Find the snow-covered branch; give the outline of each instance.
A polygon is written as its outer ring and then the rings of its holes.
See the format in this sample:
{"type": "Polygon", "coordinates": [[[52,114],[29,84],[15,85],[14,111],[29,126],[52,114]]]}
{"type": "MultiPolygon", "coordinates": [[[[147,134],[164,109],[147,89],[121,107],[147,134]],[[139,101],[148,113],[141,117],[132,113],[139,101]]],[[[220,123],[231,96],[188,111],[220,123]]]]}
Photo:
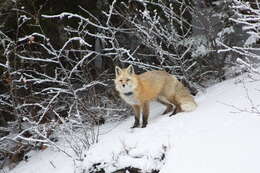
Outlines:
{"type": "Polygon", "coordinates": [[[230,21],[231,21],[238,25],[242,26],[242,30],[247,33],[247,37],[243,43],[243,44],[238,46],[234,45],[230,46],[218,40],[218,44],[222,46],[223,48],[218,51],[221,52],[233,52],[240,56],[240,57],[236,58],[236,62],[241,65],[248,69],[250,71],[255,73],[259,73],[256,69],[253,64],[257,65],[260,59],[260,56],[259,51],[260,53],[259,43],[258,43],[260,39],[259,35],[260,33],[260,10],[259,5],[255,5],[255,4],[259,4],[258,0],[253,1],[237,0],[233,0],[232,8],[235,15],[231,18],[230,17],[230,21]]]}

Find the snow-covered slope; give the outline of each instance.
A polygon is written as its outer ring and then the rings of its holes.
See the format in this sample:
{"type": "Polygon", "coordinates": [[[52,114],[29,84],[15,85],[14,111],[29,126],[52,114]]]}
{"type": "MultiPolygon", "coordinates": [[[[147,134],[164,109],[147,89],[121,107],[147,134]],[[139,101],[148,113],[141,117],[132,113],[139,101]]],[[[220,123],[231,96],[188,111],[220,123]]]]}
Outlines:
{"type": "MultiPolygon", "coordinates": [[[[108,124],[101,126],[99,143],[94,145],[87,151],[85,160],[81,163],[78,171],[84,169],[87,173],[92,167],[102,168],[107,172],[112,172],[116,170],[130,166],[142,169],[144,171],[150,171],[154,169],[160,170],[160,173],[187,173],[191,172],[196,173],[260,173],[260,115],[250,113],[246,111],[242,112],[235,108],[253,110],[253,106],[259,106],[260,100],[260,80],[254,81],[246,75],[216,85],[208,89],[195,98],[199,105],[196,111],[189,113],[180,113],[171,117],[160,115],[165,108],[157,103],[151,103],[152,114],[148,122],[148,126],[144,128],[129,129],[133,122],[133,116],[118,124],[108,124]]],[[[15,173],[29,173],[54,172],[71,173],[74,169],[72,160],[71,160],[61,153],[57,153],[50,149],[36,154],[34,153],[29,161],[20,164],[10,172],[15,173]],[[55,169],[50,162],[54,163],[55,169]]]]}

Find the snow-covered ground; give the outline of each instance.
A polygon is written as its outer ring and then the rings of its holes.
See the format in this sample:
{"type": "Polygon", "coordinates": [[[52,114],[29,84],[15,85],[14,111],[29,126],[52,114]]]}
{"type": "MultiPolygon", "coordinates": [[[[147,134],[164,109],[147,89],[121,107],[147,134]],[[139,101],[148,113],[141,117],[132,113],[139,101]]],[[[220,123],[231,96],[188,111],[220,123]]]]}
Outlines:
{"type": "MultiPolygon", "coordinates": [[[[99,143],[92,145],[86,153],[86,157],[83,162],[77,164],[77,171],[83,170],[87,173],[95,163],[97,168],[103,168],[107,173],[126,167],[130,166],[142,169],[145,172],[154,169],[158,169],[162,173],[260,173],[260,115],[238,110],[255,110],[251,107],[258,106],[260,111],[260,76],[252,76],[259,79],[255,80],[249,79],[248,75],[243,75],[234,79],[223,82],[207,89],[204,93],[200,93],[196,98],[199,107],[194,112],[188,113],[180,113],[175,116],[169,117],[161,114],[165,108],[157,103],[151,103],[151,115],[146,128],[129,129],[134,120],[132,116],[122,122],[116,123],[106,124],[100,127],[100,132],[99,143]]],[[[75,166],[72,159],[62,153],[50,148],[44,151],[34,152],[30,153],[30,158],[28,162],[22,162],[9,172],[12,173],[73,173],[75,166]]]]}

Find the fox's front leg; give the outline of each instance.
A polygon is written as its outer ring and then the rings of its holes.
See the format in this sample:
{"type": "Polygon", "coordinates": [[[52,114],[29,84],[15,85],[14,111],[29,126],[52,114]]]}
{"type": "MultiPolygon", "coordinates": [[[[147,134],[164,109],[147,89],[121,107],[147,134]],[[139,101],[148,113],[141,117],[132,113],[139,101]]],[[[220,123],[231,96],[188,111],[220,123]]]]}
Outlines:
{"type": "Polygon", "coordinates": [[[145,128],[148,122],[149,110],[149,102],[147,102],[143,104],[143,109],[142,107],[143,113],[143,119],[141,120],[143,120],[142,124],[142,128],[145,128]]]}
{"type": "Polygon", "coordinates": [[[138,105],[134,105],[131,107],[133,107],[135,114],[135,121],[133,126],[131,127],[133,128],[138,127],[140,123],[140,119],[141,107],[138,105]]]}

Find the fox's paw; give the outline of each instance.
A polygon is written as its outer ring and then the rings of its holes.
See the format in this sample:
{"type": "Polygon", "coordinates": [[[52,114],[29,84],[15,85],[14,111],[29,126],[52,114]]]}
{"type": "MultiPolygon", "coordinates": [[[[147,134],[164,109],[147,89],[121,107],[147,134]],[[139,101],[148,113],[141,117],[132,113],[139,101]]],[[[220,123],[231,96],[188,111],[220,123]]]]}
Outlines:
{"type": "Polygon", "coordinates": [[[177,112],[177,108],[175,108],[171,114],[168,116],[170,117],[176,114],[177,112]]]}
{"type": "Polygon", "coordinates": [[[137,124],[138,123],[134,123],[134,125],[130,128],[134,128],[139,127],[139,123],[137,124]]]}
{"type": "Polygon", "coordinates": [[[139,123],[138,125],[134,124],[131,128],[135,128],[139,127],[139,123]]]}
{"type": "Polygon", "coordinates": [[[173,107],[167,107],[166,110],[161,114],[163,115],[167,114],[171,112],[173,112],[174,108],[173,110],[173,107]]]}
{"type": "Polygon", "coordinates": [[[139,118],[135,116],[135,118],[134,125],[130,128],[134,128],[139,127],[140,123],[138,122],[140,122],[139,118]]]}
{"type": "Polygon", "coordinates": [[[144,121],[141,127],[141,128],[145,128],[147,126],[147,122],[145,121],[144,121]]]}

